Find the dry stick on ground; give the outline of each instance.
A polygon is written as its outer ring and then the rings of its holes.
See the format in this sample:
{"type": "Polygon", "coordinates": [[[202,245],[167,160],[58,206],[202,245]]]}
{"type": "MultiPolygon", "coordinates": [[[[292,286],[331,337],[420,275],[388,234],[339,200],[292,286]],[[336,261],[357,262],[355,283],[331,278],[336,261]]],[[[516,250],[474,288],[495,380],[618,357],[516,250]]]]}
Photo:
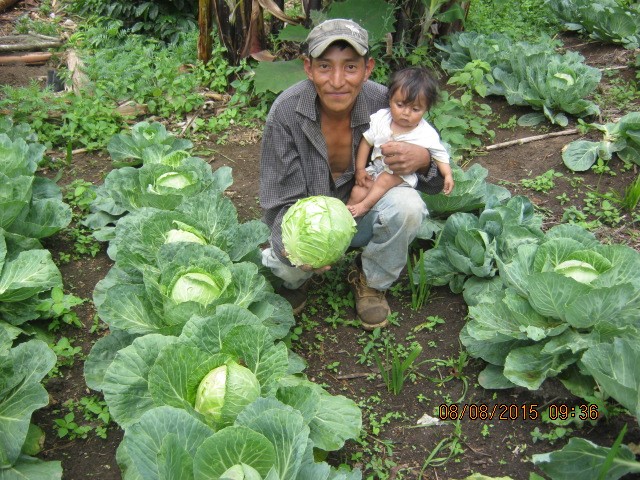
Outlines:
{"type": "Polygon", "coordinates": [[[37,65],[45,63],[51,58],[52,54],[48,52],[33,52],[28,54],[10,55],[0,56],[0,65],[12,64],[16,64],[37,65]]]}
{"type": "Polygon", "coordinates": [[[0,52],[35,51],[62,46],[62,39],[36,34],[29,34],[27,35],[17,35],[0,37],[0,52]]]}
{"type": "Polygon", "coordinates": [[[485,149],[486,151],[490,151],[509,147],[515,145],[520,145],[531,142],[553,137],[569,135],[573,135],[579,133],[577,129],[571,129],[563,131],[528,137],[500,143],[487,146],[485,149]]]}

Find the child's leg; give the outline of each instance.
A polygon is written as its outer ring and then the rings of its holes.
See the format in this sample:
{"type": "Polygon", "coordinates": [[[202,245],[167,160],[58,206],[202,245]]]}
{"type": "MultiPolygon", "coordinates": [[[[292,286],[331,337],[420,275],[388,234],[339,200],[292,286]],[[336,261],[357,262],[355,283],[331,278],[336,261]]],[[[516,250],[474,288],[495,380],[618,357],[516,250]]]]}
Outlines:
{"type": "Polygon", "coordinates": [[[403,179],[399,176],[386,172],[382,172],[377,177],[364,199],[358,203],[350,205],[348,204],[348,208],[354,217],[358,217],[363,215],[369,211],[382,197],[388,190],[403,183],[403,179]]]}
{"type": "Polygon", "coordinates": [[[347,205],[353,205],[359,203],[364,200],[370,188],[357,185],[353,186],[347,205]]]}

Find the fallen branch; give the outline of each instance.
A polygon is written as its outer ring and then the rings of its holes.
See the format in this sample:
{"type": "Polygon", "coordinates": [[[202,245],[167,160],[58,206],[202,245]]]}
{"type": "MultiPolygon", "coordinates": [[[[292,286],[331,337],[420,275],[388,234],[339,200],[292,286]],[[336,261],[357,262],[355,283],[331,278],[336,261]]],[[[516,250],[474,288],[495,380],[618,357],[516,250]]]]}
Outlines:
{"type": "Polygon", "coordinates": [[[44,64],[51,58],[52,54],[48,52],[38,52],[36,53],[32,53],[20,55],[10,55],[0,56],[0,65],[15,64],[20,64],[33,65],[44,64]]]}
{"type": "Polygon", "coordinates": [[[520,145],[531,142],[559,136],[573,135],[578,133],[578,129],[570,129],[563,131],[528,137],[500,143],[492,145],[485,147],[485,151],[490,151],[509,147],[515,145],[520,145]]]}
{"type": "Polygon", "coordinates": [[[30,34],[26,35],[19,35],[0,37],[0,52],[34,51],[35,51],[62,46],[62,41],[58,38],[34,34],[30,34]]]}

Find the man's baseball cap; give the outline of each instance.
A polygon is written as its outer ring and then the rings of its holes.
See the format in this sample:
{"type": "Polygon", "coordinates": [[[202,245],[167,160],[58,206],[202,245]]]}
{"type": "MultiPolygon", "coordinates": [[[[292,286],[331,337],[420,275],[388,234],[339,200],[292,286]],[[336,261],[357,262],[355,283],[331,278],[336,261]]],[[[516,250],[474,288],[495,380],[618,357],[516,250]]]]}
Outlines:
{"type": "Polygon", "coordinates": [[[341,40],[346,42],[353,47],[356,52],[361,56],[365,56],[369,49],[368,42],[368,32],[352,20],[344,19],[330,19],[319,24],[311,30],[307,37],[308,51],[309,55],[314,58],[318,57],[333,43],[341,40]]]}

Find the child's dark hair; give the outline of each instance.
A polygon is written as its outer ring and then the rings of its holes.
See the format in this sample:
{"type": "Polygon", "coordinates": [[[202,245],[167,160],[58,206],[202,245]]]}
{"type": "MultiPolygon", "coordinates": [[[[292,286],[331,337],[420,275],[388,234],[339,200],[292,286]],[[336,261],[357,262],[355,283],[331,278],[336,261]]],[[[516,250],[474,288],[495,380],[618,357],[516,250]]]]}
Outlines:
{"type": "Polygon", "coordinates": [[[439,85],[437,80],[427,69],[420,67],[410,67],[397,71],[392,75],[388,89],[388,95],[389,99],[398,91],[405,95],[404,102],[413,103],[420,97],[424,97],[428,110],[436,103],[439,93],[439,85]]]}

